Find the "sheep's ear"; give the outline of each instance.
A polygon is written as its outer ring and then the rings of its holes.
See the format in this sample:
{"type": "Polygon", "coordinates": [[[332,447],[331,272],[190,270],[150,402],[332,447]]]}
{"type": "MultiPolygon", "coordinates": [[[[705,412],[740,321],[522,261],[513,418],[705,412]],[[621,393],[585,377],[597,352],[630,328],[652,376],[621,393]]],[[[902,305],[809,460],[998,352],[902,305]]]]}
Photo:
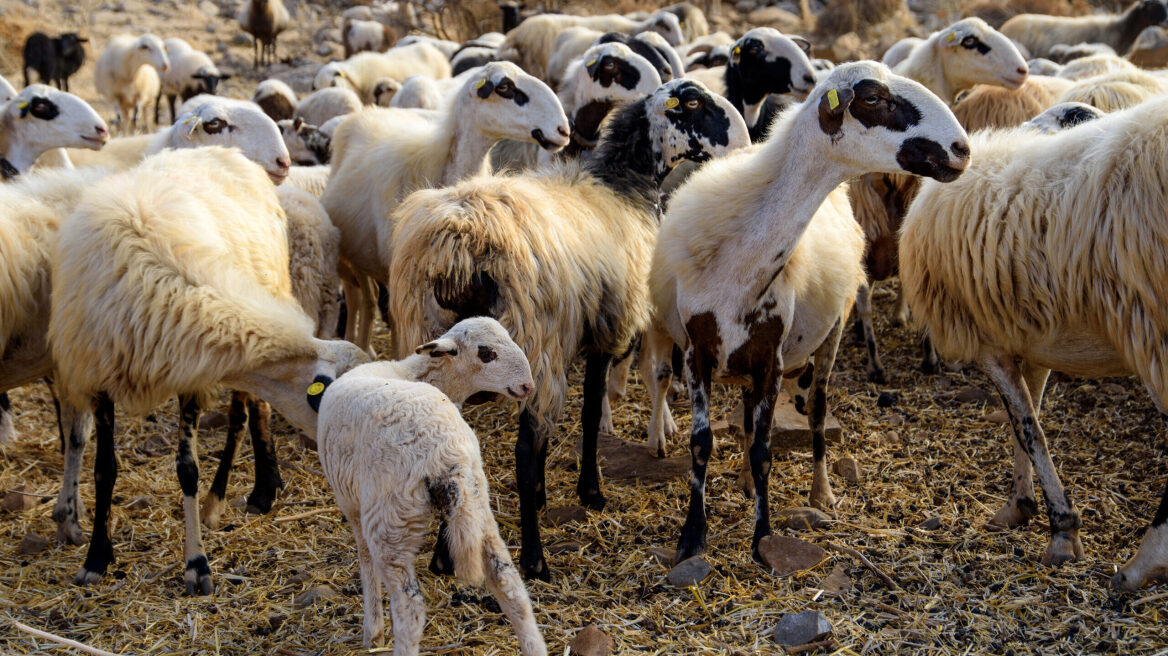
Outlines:
{"type": "Polygon", "coordinates": [[[790,36],[791,40],[810,58],[812,54],[812,44],[807,39],[797,36],[790,36]]]}
{"type": "Polygon", "coordinates": [[[431,357],[455,356],[459,354],[457,343],[453,340],[445,338],[440,338],[417,347],[416,354],[427,354],[431,357]]]}
{"type": "Polygon", "coordinates": [[[307,389],[307,403],[314,412],[319,412],[319,408],[323,394],[329,385],[333,382],[333,378],[323,375],[317,375],[307,389]]]}
{"type": "Polygon", "coordinates": [[[941,39],[943,44],[948,47],[956,47],[960,44],[961,36],[956,30],[949,30],[941,39]]]}
{"type": "Polygon", "coordinates": [[[293,119],[292,127],[293,131],[298,132],[300,128],[303,124],[303,120],[302,117],[297,117],[293,119]]]}
{"type": "Polygon", "coordinates": [[[494,84],[487,78],[483,78],[474,84],[474,88],[477,92],[478,96],[483,99],[487,99],[490,96],[494,89],[494,84]]]}
{"type": "Polygon", "coordinates": [[[88,38],[83,37],[79,37],[77,40],[77,41],[82,43],[86,43],[89,41],[88,38]]]}
{"type": "Polygon", "coordinates": [[[827,134],[833,136],[840,133],[845,114],[855,95],[851,87],[841,89],[830,89],[821,97],[818,108],[820,128],[827,134]]]}
{"type": "Polygon", "coordinates": [[[218,76],[221,81],[231,79],[232,75],[233,74],[227,73],[225,73],[218,76]]]}

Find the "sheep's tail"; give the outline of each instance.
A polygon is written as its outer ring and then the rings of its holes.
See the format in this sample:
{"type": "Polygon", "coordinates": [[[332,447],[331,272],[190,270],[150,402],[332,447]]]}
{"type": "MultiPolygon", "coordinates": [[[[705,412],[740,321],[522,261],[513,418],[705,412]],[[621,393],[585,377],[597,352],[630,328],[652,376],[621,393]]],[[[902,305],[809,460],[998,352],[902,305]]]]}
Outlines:
{"type": "Polygon", "coordinates": [[[446,523],[446,542],[457,578],[466,583],[478,586],[484,585],[485,573],[486,549],[491,532],[498,531],[494,525],[494,517],[489,505],[486,479],[481,470],[473,464],[458,466],[438,488],[431,487],[431,495],[440,507],[445,503],[446,523]]]}

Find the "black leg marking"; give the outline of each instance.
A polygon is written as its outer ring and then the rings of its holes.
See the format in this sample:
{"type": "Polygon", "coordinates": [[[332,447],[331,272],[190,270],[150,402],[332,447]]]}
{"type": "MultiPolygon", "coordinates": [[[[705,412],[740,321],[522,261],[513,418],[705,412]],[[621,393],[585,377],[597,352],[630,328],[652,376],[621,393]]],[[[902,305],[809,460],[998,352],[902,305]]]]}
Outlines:
{"type": "Polygon", "coordinates": [[[255,459],[255,480],[253,490],[248,499],[246,512],[257,514],[265,514],[270,512],[278,490],[285,487],[279,472],[274,443],[270,431],[271,408],[267,402],[249,396],[248,405],[248,422],[255,459]]]}
{"type": "Polygon", "coordinates": [[[112,501],[112,494],[117,475],[117,460],[114,448],[114,406],[112,401],[104,392],[96,396],[94,408],[96,425],[96,454],[94,466],[95,494],[94,528],[85,562],[75,579],[75,584],[82,585],[97,582],[115,560],[109,534],[109,520],[112,501]]]}
{"type": "Polygon", "coordinates": [[[198,489],[198,465],[192,447],[192,442],[195,437],[194,433],[200,411],[195,396],[180,396],[180,435],[176,460],[176,473],[184,496],[197,497],[198,489]]]}
{"type": "MultiPolygon", "coordinates": [[[[209,492],[209,496],[217,498],[217,502],[213,501],[205,501],[205,503],[222,503],[226,495],[226,489],[234,460],[237,454],[239,439],[242,434],[248,418],[247,407],[245,403],[246,393],[237,391],[232,393],[228,414],[228,426],[224,448],[220,455],[220,461],[209,492]]],[[[206,520],[206,512],[203,519],[206,520]]]]}
{"type": "Polygon", "coordinates": [[[453,576],[455,572],[452,555],[450,553],[447,538],[447,533],[448,529],[445,517],[440,522],[439,530],[434,552],[429,568],[431,572],[437,575],[442,575],[453,576]]]}
{"type": "Polygon", "coordinates": [[[929,336],[926,335],[922,337],[922,356],[921,371],[926,374],[931,375],[937,374],[940,370],[940,363],[938,355],[929,336]]]}
{"type": "Polygon", "coordinates": [[[606,501],[600,490],[597,456],[597,444],[603,399],[607,391],[607,379],[612,358],[612,354],[588,354],[586,361],[582,418],[582,453],[580,473],[577,490],[582,505],[595,510],[603,510],[606,501]]]}
{"type": "Polygon", "coordinates": [[[541,498],[545,498],[546,492],[540,488],[544,485],[543,461],[546,456],[546,437],[540,434],[536,419],[527,408],[520,413],[518,437],[515,448],[517,486],[520,498],[521,534],[520,570],[524,577],[550,581],[550,573],[543,554],[538,515],[541,498]]]}
{"type": "Polygon", "coordinates": [[[702,352],[699,346],[691,344],[686,354],[685,370],[690,388],[692,411],[691,444],[692,467],[690,487],[691,494],[687,517],[678,541],[677,558],[681,561],[705,552],[706,548],[707,521],[704,500],[707,468],[713,444],[713,436],[710,428],[708,402],[712,369],[712,359],[702,352]]]}
{"type": "Polygon", "coordinates": [[[744,415],[749,412],[752,416],[752,439],[749,451],[750,466],[755,490],[755,522],[751,545],[752,555],[757,562],[764,564],[758,548],[762,538],[772,534],[769,519],[769,478],[772,457],[769,436],[778,389],[778,377],[775,373],[774,360],[757,363],[752,374],[753,391],[750,396],[751,405],[744,408],[744,415]]]}

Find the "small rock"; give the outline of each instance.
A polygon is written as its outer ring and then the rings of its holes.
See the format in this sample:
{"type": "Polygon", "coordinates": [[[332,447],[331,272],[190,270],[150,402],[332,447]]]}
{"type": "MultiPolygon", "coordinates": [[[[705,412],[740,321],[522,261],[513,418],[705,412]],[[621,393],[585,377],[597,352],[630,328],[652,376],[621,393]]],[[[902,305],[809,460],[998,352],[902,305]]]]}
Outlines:
{"type": "Polygon", "coordinates": [[[832,625],[823,614],[817,611],[804,611],[797,613],[788,613],[783,616],[773,631],[773,639],[779,644],[785,647],[794,647],[821,640],[833,631],[832,625]]]}
{"type": "Polygon", "coordinates": [[[916,525],[923,530],[931,531],[939,529],[942,525],[942,518],[938,516],[930,516],[916,525]]]}
{"type": "Polygon", "coordinates": [[[570,654],[576,656],[608,656],[616,651],[616,644],[614,640],[594,625],[590,625],[580,630],[570,644],[570,654]]]}
{"type": "Polygon", "coordinates": [[[898,414],[889,414],[883,418],[883,423],[892,426],[899,426],[903,425],[905,421],[902,415],[898,414]]]}
{"type": "Polygon", "coordinates": [[[549,509],[546,513],[546,517],[550,526],[558,526],[570,522],[585,522],[587,519],[587,511],[580,504],[549,509]]]}
{"type": "Polygon", "coordinates": [[[217,5],[209,0],[204,0],[199,3],[198,7],[200,11],[210,17],[217,17],[220,11],[217,5]]]}
{"type": "Polygon", "coordinates": [[[898,432],[893,430],[890,430],[885,433],[885,440],[892,444],[900,444],[901,440],[900,436],[898,432]]]}
{"type": "Polygon", "coordinates": [[[724,419],[719,419],[711,422],[710,427],[713,434],[718,437],[726,437],[731,435],[731,427],[729,422],[724,419]]]}
{"type": "Polygon", "coordinates": [[[816,508],[810,507],[794,507],[780,510],[778,514],[778,524],[784,528],[795,530],[816,529],[831,522],[832,518],[826,513],[816,508]]]}
{"type": "Polygon", "coordinates": [[[649,550],[650,555],[658,564],[671,567],[676,559],[676,550],[671,548],[663,547],[656,547],[649,550]]]}
{"type": "Polygon", "coordinates": [[[1101,386],[1101,388],[1105,393],[1116,395],[1127,395],[1128,391],[1124,386],[1117,383],[1106,383],[1101,386]]]}
{"type": "Polygon", "coordinates": [[[878,397],[876,404],[880,408],[887,408],[897,403],[897,396],[888,392],[882,392],[878,397]]]}
{"type": "Polygon", "coordinates": [[[37,505],[38,497],[33,495],[27,494],[27,485],[21,484],[6,493],[0,506],[5,510],[19,512],[23,512],[32,509],[37,505]]]}
{"type": "Polygon", "coordinates": [[[294,604],[299,607],[306,607],[315,604],[317,601],[326,600],[337,596],[337,592],[327,585],[317,585],[303,592],[294,598],[294,604]]]}
{"type": "Polygon", "coordinates": [[[951,388],[954,384],[953,379],[947,376],[941,376],[936,379],[935,384],[936,388],[942,390],[947,390],[951,388]]]}
{"type": "Polygon", "coordinates": [[[770,535],[762,539],[759,545],[759,551],[762,558],[777,576],[787,576],[796,572],[810,569],[823,560],[826,554],[824,549],[814,544],[795,538],[783,536],[770,535]]]}
{"type": "Polygon", "coordinates": [[[694,556],[676,565],[667,573],[666,578],[671,585],[680,588],[686,588],[699,583],[709,575],[712,570],[711,566],[700,556],[694,556]]]}
{"type": "Polygon", "coordinates": [[[1077,391],[1088,394],[1096,393],[1098,387],[1092,384],[1085,384],[1078,387],[1077,391]]]}
{"type": "Polygon", "coordinates": [[[148,495],[139,495],[131,499],[123,504],[123,507],[128,510],[132,510],[136,511],[140,510],[144,510],[152,506],[155,502],[154,498],[148,495]]]}
{"type": "Polygon", "coordinates": [[[234,35],[231,42],[233,46],[250,46],[252,42],[252,38],[247,34],[241,32],[234,35]]]}
{"type": "Polygon", "coordinates": [[[986,414],[983,418],[987,421],[997,424],[1004,424],[1009,422],[1009,414],[1004,410],[997,410],[986,414]]]}
{"type": "Polygon", "coordinates": [[[838,596],[851,590],[852,583],[846,572],[846,568],[842,565],[837,564],[830,574],[820,580],[818,587],[828,594],[838,596]]]}
{"type": "Polygon", "coordinates": [[[327,43],[321,43],[316,46],[315,51],[318,56],[324,57],[329,55],[333,53],[334,47],[327,43]]]}
{"type": "Polygon", "coordinates": [[[853,457],[845,456],[837,460],[833,464],[833,471],[840,477],[849,482],[855,483],[860,481],[862,477],[862,471],[857,461],[853,457]]]}
{"type": "Polygon", "coordinates": [[[49,544],[49,540],[33,533],[27,533],[24,537],[19,547],[19,553],[26,555],[35,555],[45,550],[49,544]]]}
{"type": "Polygon", "coordinates": [[[962,404],[979,403],[990,405],[997,405],[997,398],[991,393],[981,387],[973,386],[968,386],[957,392],[953,398],[957,402],[962,404]]]}
{"type": "Polygon", "coordinates": [[[584,544],[578,541],[573,540],[552,544],[547,548],[547,552],[553,555],[557,555],[565,553],[578,553],[584,546],[584,544]]]}

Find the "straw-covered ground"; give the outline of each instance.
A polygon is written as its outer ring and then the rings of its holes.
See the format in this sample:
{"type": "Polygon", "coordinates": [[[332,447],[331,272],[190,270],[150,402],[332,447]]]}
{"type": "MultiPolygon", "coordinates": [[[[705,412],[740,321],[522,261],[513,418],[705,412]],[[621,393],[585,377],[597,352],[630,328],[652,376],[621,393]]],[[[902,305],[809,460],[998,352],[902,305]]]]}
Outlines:
{"type": "MultiPolygon", "coordinates": [[[[836,645],[819,653],[1168,654],[1168,586],[1150,587],[1131,597],[1113,597],[1105,586],[1116,565],[1132,554],[1164,485],[1163,426],[1145,393],[1134,380],[1054,380],[1049,388],[1043,419],[1068,490],[1083,511],[1086,559],[1054,570],[1037,562],[1046,544],[1044,523],[1006,533],[987,532],[982,526],[1004,499],[1009,476],[1006,427],[994,422],[995,407],[957,400],[979,396],[968,388],[990,389],[983,376],[971,370],[930,377],[915,372],[917,350],[908,331],[888,326],[892,294],[877,297],[891,385],[866,384],[861,349],[844,343],[833,381],[832,406],[844,429],[844,443],[830,445],[830,458],[852,455],[864,468],[859,484],[832,478],[840,502],[831,527],[797,534],[813,543],[838,543],[863,554],[903,589],[892,592],[869,567],[836,550],[810,570],[779,579],[752,562],[748,548],[752,511],[735,484],[737,446],[725,438],[710,480],[710,576],[695,589],[671,588],[650,549],[674,544],[689,493],[683,476],[650,485],[605,479],[608,508],[543,531],[555,580],[528,585],[551,654],[566,654],[566,644],[580,628],[593,622],[617,641],[619,653],[680,654],[780,653],[768,634],[783,613],[816,608],[834,622],[836,645]],[[851,580],[851,589],[838,596],[820,593],[819,581],[837,567],[851,580]],[[942,524],[932,531],[916,526],[932,515],[942,524]]],[[[22,436],[0,458],[0,490],[23,485],[43,499],[25,512],[0,511],[0,626],[9,618],[122,654],[340,654],[361,652],[360,596],[355,549],[312,452],[302,448],[286,426],[278,431],[286,490],[270,516],[248,516],[237,506],[229,509],[222,529],[203,534],[219,588],[212,598],[182,596],[180,495],[173,468],[175,409],[160,408],[155,419],[119,418],[119,464],[113,534],[118,561],[104,581],[86,589],[70,584],[84,549],[56,545],[51,510],[62,461],[48,393],[39,384],[12,395],[22,436]],[[338,595],[300,608],[294,597],[321,584],[338,595]],[[19,550],[28,532],[51,539],[47,548],[32,555],[19,550]]],[[[430,620],[422,643],[427,653],[512,654],[517,648],[511,630],[488,595],[430,575],[425,552],[417,562],[430,620]]],[[[513,491],[513,422],[506,408],[480,406],[467,414],[482,442],[498,520],[508,544],[518,544],[517,498],[513,491]]],[[[575,444],[580,406],[577,388],[549,457],[549,508],[574,504],[575,444]]],[[[803,505],[810,483],[810,452],[777,453],[772,492],[773,507],[803,505]]],[[[615,408],[617,433],[639,443],[647,420],[647,400],[635,378],[628,399],[615,408]]],[[[3,626],[0,653],[62,653],[62,649],[3,626]]],[[[202,477],[206,488],[224,438],[222,429],[202,434],[202,477]]],[[[228,490],[231,500],[244,497],[252,485],[249,448],[228,490]]],[[[737,397],[719,388],[715,407],[725,415],[737,397]]],[[[88,475],[81,491],[91,509],[93,486],[88,475]]],[[[677,407],[678,422],[687,430],[688,413],[677,407]]]]}

